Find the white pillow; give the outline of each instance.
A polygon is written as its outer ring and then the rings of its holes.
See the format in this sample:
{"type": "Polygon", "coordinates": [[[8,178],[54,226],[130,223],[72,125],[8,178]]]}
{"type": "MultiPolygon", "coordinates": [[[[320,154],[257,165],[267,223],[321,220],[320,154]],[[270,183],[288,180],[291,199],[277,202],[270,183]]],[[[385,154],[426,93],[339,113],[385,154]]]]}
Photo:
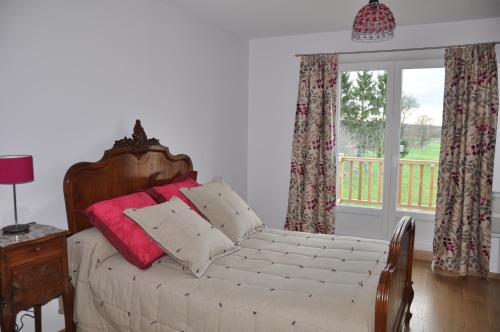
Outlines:
{"type": "Polygon", "coordinates": [[[123,213],[133,220],[156,242],[174,259],[190,269],[197,277],[201,277],[214,259],[234,251],[237,249],[229,238],[195,212],[180,199],[175,196],[165,203],[138,209],[125,209],[123,213]]]}
{"type": "Polygon", "coordinates": [[[209,221],[232,240],[236,244],[240,244],[246,237],[251,232],[264,225],[258,217],[240,196],[228,185],[221,178],[217,178],[212,181],[199,187],[189,188],[181,188],[180,190],[198,209],[202,213],[207,217],[209,221]]]}

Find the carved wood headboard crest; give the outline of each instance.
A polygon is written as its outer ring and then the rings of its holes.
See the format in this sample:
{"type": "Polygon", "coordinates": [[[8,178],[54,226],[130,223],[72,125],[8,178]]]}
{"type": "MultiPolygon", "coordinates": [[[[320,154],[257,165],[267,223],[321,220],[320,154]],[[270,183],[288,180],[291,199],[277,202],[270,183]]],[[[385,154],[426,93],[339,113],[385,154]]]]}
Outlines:
{"type": "Polygon", "coordinates": [[[153,138],[148,138],[143,128],[139,119],[137,119],[134,126],[133,133],[131,138],[127,137],[115,141],[113,148],[124,147],[132,147],[134,151],[138,153],[142,152],[150,145],[160,145],[159,139],[153,138]]]}

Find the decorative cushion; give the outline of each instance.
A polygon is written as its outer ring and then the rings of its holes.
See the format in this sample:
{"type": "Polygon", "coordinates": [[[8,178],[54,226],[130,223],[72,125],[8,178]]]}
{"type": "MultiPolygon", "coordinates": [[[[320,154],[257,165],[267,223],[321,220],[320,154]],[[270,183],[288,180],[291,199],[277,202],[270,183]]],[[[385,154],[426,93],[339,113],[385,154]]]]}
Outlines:
{"type": "Polygon", "coordinates": [[[136,223],[123,214],[123,210],[127,208],[140,208],[157,204],[148,194],[141,192],[136,193],[96,203],[90,206],[86,211],[88,213],[91,224],[96,227],[128,262],[142,269],[148,268],[157,259],[165,254],[162,248],[155,243],[136,223]]]}
{"type": "Polygon", "coordinates": [[[123,212],[132,219],[173,258],[188,268],[198,277],[202,276],[212,261],[217,258],[228,253],[233,252],[236,248],[230,239],[195,212],[179,198],[174,196],[171,200],[161,204],[140,209],[127,209],[123,212]]]}
{"type": "Polygon", "coordinates": [[[190,201],[194,203],[201,213],[207,217],[210,222],[230,238],[236,244],[241,243],[249,233],[262,226],[262,222],[254,212],[236,192],[220,178],[217,178],[212,181],[199,187],[189,188],[181,188],[180,190],[190,201]]]}
{"type": "Polygon", "coordinates": [[[183,194],[178,190],[181,188],[189,188],[196,187],[200,185],[196,180],[190,177],[185,177],[187,178],[181,179],[177,178],[172,182],[168,184],[160,186],[156,186],[148,189],[145,192],[149,194],[155,201],[159,203],[163,203],[169,200],[174,196],[176,196],[186,203],[198,213],[200,213],[196,208],[194,204],[183,194]]]}

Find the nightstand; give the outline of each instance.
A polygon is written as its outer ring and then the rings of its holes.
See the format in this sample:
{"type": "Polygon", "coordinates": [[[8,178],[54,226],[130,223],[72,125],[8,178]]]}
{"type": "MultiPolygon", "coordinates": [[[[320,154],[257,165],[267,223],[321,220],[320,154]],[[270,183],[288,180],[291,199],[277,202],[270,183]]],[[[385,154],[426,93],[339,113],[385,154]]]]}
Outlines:
{"type": "Polygon", "coordinates": [[[41,332],[41,306],[62,295],[64,305],[65,319],[65,332],[74,332],[73,313],[74,290],[68,272],[66,236],[68,232],[47,225],[33,224],[29,233],[16,235],[0,235],[0,315],[2,332],[13,332],[18,311],[33,307],[35,314],[35,332],[41,332]]]}

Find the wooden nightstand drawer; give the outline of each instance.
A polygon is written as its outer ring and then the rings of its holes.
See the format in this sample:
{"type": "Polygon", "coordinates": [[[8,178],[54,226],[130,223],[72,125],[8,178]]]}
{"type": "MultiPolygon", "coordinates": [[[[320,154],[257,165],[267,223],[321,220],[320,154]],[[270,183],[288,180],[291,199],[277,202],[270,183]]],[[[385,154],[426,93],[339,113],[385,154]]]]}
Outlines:
{"type": "Polygon", "coordinates": [[[11,271],[12,278],[13,298],[15,302],[22,302],[27,298],[35,298],[37,302],[45,302],[46,297],[50,299],[51,291],[59,291],[63,288],[64,284],[63,274],[61,272],[63,268],[62,260],[62,256],[60,257],[54,257],[34,263],[30,263],[13,267],[11,271]]]}
{"type": "Polygon", "coordinates": [[[61,251],[62,251],[61,241],[64,240],[60,237],[49,240],[32,244],[28,244],[21,246],[13,248],[7,251],[6,259],[16,265],[31,261],[36,261],[44,257],[57,255],[60,256],[62,255],[61,251]]]}

